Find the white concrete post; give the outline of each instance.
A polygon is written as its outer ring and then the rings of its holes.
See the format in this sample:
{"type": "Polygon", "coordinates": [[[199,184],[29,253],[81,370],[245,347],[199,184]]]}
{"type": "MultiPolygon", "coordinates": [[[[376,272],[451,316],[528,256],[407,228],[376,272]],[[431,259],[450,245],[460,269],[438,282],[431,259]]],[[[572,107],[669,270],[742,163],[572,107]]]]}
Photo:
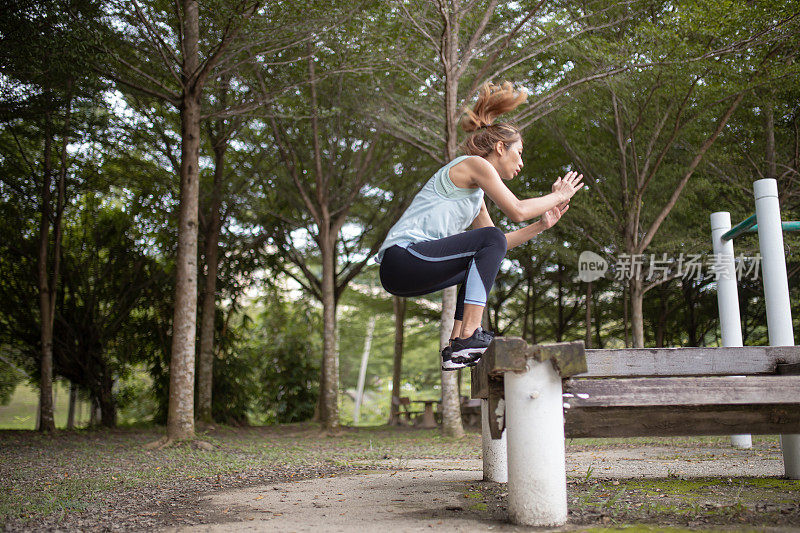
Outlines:
{"type": "Polygon", "coordinates": [[[562,388],[561,379],[550,361],[540,362],[528,360],[526,373],[506,372],[504,377],[508,463],[508,510],[511,521],[517,524],[533,526],[560,526],[566,523],[568,510],[567,505],[564,426],[562,388]]]}
{"type": "MultiPolygon", "coordinates": [[[[721,236],[731,229],[730,212],[715,212],[710,215],[712,238],[713,253],[716,257],[715,264],[720,270],[717,279],[717,286],[718,308],[722,343],[722,347],[743,347],[740,312],[734,256],[733,240],[722,241],[721,236]]],[[[732,447],[743,449],[748,449],[752,447],[752,437],[748,434],[730,435],[732,447]]]]}
{"type": "MultiPolygon", "coordinates": [[[[765,296],[769,341],[771,346],[795,346],[794,339],[783,240],[776,179],[762,179],[754,182],[754,187],[763,283],[765,296]]],[[[781,435],[781,442],[786,476],[791,479],[800,479],[800,435],[781,435]]]]}
{"type": "Polygon", "coordinates": [[[489,427],[489,411],[488,400],[482,398],[481,403],[482,433],[483,480],[501,483],[506,483],[508,479],[507,458],[507,446],[506,431],[504,430],[500,439],[492,439],[489,427]]]}

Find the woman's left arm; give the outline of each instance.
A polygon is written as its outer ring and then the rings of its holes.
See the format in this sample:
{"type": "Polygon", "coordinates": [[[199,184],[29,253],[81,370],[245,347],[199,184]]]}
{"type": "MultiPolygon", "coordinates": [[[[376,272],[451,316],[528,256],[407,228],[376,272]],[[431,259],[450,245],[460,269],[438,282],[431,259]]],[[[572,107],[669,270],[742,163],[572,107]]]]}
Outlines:
{"type": "Polygon", "coordinates": [[[546,229],[544,228],[541,220],[539,220],[522,228],[505,234],[507,241],[507,249],[511,249],[528,241],[546,229]]]}
{"type": "MultiPolygon", "coordinates": [[[[526,242],[543,231],[553,226],[569,208],[568,202],[550,210],[544,213],[539,220],[522,228],[505,234],[507,241],[507,249],[510,249],[526,242]]],[[[483,200],[479,213],[474,220],[471,228],[476,229],[484,227],[492,227],[494,224],[488,212],[485,202],[483,200]]]]}
{"type": "Polygon", "coordinates": [[[544,213],[538,221],[513,232],[506,233],[507,243],[507,248],[510,249],[526,242],[543,231],[550,228],[558,222],[563,214],[570,208],[567,202],[544,213]]]}

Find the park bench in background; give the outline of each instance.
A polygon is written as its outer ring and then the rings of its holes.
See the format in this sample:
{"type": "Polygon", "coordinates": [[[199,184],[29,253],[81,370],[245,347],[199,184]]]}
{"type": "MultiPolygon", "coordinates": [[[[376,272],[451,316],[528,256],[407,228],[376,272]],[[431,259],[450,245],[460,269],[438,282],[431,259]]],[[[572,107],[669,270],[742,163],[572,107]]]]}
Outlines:
{"type": "Polygon", "coordinates": [[[441,400],[425,399],[427,400],[413,400],[409,403],[415,403],[422,404],[423,406],[422,416],[416,418],[415,423],[418,427],[429,429],[437,428],[438,426],[434,412],[434,405],[438,405],[441,404],[441,400]]]}
{"type": "Polygon", "coordinates": [[[391,400],[393,405],[398,405],[397,420],[392,420],[392,423],[403,423],[429,429],[438,427],[434,410],[434,404],[441,404],[441,400],[433,400],[429,399],[423,400],[412,400],[408,397],[395,397],[393,396],[391,400]],[[416,403],[423,406],[421,410],[413,410],[411,405],[416,403]]]}
{"type": "MultiPolygon", "coordinates": [[[[472,372],[472,397],[484,400],[484,477],[488,469],[508,478],[508,512],[513,523],[551,527],[565,524],[567,516],[566,477],[564,446],[566,437],[614,437],[800,433],[800,347],[766,347],[585,350],[582,342],[532,346],[519,338],[496,338],[472,372]],[[505,428],[508,453],[497,448],[505,428]],[[496,444],[487,443],[490,434],[496,444]],[[507,464],[491,464],[507,460],[507,464]]],[[[800,478],[800,464],[790,464],[795,454],[783,454],[787,477],[800,478]]]]}
{"type": "Polygon", "coordinates": [[[423,414],[423,410],[412,410],[411,405],[411,401],[409,397],[400,397],[392,396],[391,400],[392,404],[398,406],[398,420],[392,422],[400,423],[404,423],[410,426],[413,422],[412,416],[423,414]]]}

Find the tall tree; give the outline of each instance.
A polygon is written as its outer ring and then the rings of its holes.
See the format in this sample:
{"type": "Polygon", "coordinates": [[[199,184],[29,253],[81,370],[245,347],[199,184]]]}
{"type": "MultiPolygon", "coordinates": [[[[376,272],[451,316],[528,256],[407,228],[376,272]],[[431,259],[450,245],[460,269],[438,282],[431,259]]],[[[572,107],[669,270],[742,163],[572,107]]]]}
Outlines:
{"type": "MultiPolygon", "coordinates": [[[[203,257],[205,265],[201,318],[197,384],[198,394],[198,419],[205,423],[212,423],[212,395],[214,351],[214,341],[219,260],[219,244],[221,228],[225,221],[222,211],[224,193],[226,189],[226,158],[231,138],[242,123],[243,117],[240,115],[229,118],[221,117],[206,120],[207,134],[214,161],[212,180],[207,196],[207,212],[200,215],[200,226],[203,231],[203,257]]],[[[218,81],[214,96],[217,105],[223,112],[228,109],[231,77],[223,74],[218,81]]]]}
{"type": "MultiPolygon", "coordinates": [[[[797,52],[787,48],[783,37],[797,27],[797,16],[765,16],[745,2],[737,2],[734,10],[717,6],[708,13],[707,8],[692,4],[669,10],[651,19],[645,27],[648,31],[632,38],[632,45],[646,47],[647,55],[664,58],[661,64],[643,71],[638,70],[602,83],[590,98],[581,98],[583,109],[574,108],[575,123],[553,127],[553,131],[588,180],[592,195],[576,206],[587,215],[602,210],[605,224],[588,224],[586,217],[579,225],[585,228],[591,227],[594,239],[605,244],[605,251],[617,256],[630,301],[633,347],[643,347],[645,339],[643,305],[644,293],[678,275],[675,268],[653,277],[648,276],[648,265],[640,264],[646,251],[665,252],[676,248],[654,249],[670,240],[654,241],[690,180],[750,89],[757,84],[772,83],[776,75],[786,75],[786,68],[775,68],[775,56],[792,56],[797,52]],[[600,145],[614,146],[614,159],[605,157],[600,145]],[[743,36],[740,32],[743,20],[751,20],[750,31],[743,36]],[[693,35],[690,42],[682,35],[693,35]],[[716,24],[708,26],[712,17],[716,24]]],[[[673,241],[683,238],[678,229],[673,241]]]]}
{"type": "Polygon", "coordinates": [[[234,71],[251,57],[279,53],[293,40],[286,16],[290,12],[283,3],[244,2],[235,4],[219,1],[203,4],[203,29],[201,37],[201,4],[196,0],[183,0],[173,3],[157,0],[142,2],[133,0],[112,2],[110,18],[117,22],[116,42],[107,48],[114,60],[109,67],[98,67],[123,88],[169,103],[179,112],[181,123],[180,189],[178,225],[178,242],[170,372],[170,399],[166,437],[160,444],[194,437],[195,342],[196,338],[199,165],[203,100],[207,83],[226,71],[234,71]]]}
{"type": "MultiPolygon", "coordinates": [[[[97,3],[90,0],[67,0],[51,1],[25,0],[7,5],[0,20],[3,42],[0,69],[5,87],[0,115],[14,126],[21,121],[39,122],[41,134],[41,154],[35,159],[23,157],[30,172],[30,177],[39,187],[39,213],[37,269],[40,331],[40,375],[39,430],[52,432],[55,428],[53,413],[53,334],[55,310],[61,266],[62,228],[68,161],[67,149],[73,129],[71,124],[73,100],[77,97],[90,97],[97,89],[96,79],[84,74],[89,56],[87,49],[93,38],[90,28],[94,26],[98,16],[97,3]],[[58,137],[61,142],[60,149],[56,144],[58,137]]],[[[25,151],[17,141],[19,152],[25,151]]]]}
{"type": "Polygon", "coordinates": [[[393,311],[395,320],[395,324],[393,360],[392,385],[389,422],[390,425],[395,425],[400,423],[399,416],[401,389],[402,361],[403,351],[406,308],[406,299],[398,296],[393,296],[393,311]]]}
{"type": "Polygon", "coordinates": [[[396,219],[405,206],[402,201],[407,195],[400,194],[392,201],[381,194],[363,194],[392,180],[403,186],[396,167],[400,165],[414,173],[414,166],[400,161],[401,152],[391,147],[382,131],[371,126],[371,122],[360,109],[360,100],[370,91],[364,80],[334,72],[346,70],[342,62],[358,60],[357,50],[332,57],[322,48],[308,51],[303,91],[272,106],[266,119],[283,165],[277,177],[263,177],[279,194],[270,194],[272,205],[267,206],[265,228],[274,228],[276,241],[286,262],[282,268],[323,304],[323,360],[320,385],[319,419],[326,430],[335,430],[339,425],[338,402],[338,358],[336,344],[337,305],[341,294],[377,251],[388,228],[387,222],[396,219]]]}

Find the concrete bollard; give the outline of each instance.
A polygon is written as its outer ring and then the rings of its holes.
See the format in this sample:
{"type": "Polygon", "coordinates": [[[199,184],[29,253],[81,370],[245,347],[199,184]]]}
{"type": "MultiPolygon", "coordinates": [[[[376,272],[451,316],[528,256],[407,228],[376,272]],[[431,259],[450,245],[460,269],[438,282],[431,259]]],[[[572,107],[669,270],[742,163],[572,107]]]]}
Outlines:
{"type": "Polygon", "coordinates": [[[507,446],[506,431],[503,431],[501,439],[492,439],[490,432],[488,420],[488,400],[482,398],[481,403],[482,433],[483,471],[483,480],[501,483],[506,483],[508,479],[507,458],[507,446]]]}
{"type": "Polygon", "coordinates": [[[540,362],[528,360],[526,373],[506,372],[504,378],[506,409],[506,424],[508,463],[508,510],[511,521],[517,524],[532,526],[560,526],[566,523],[568,514],[566,484],[565,445],[562,388],[561,378],[550,361],[540,362]]]}

